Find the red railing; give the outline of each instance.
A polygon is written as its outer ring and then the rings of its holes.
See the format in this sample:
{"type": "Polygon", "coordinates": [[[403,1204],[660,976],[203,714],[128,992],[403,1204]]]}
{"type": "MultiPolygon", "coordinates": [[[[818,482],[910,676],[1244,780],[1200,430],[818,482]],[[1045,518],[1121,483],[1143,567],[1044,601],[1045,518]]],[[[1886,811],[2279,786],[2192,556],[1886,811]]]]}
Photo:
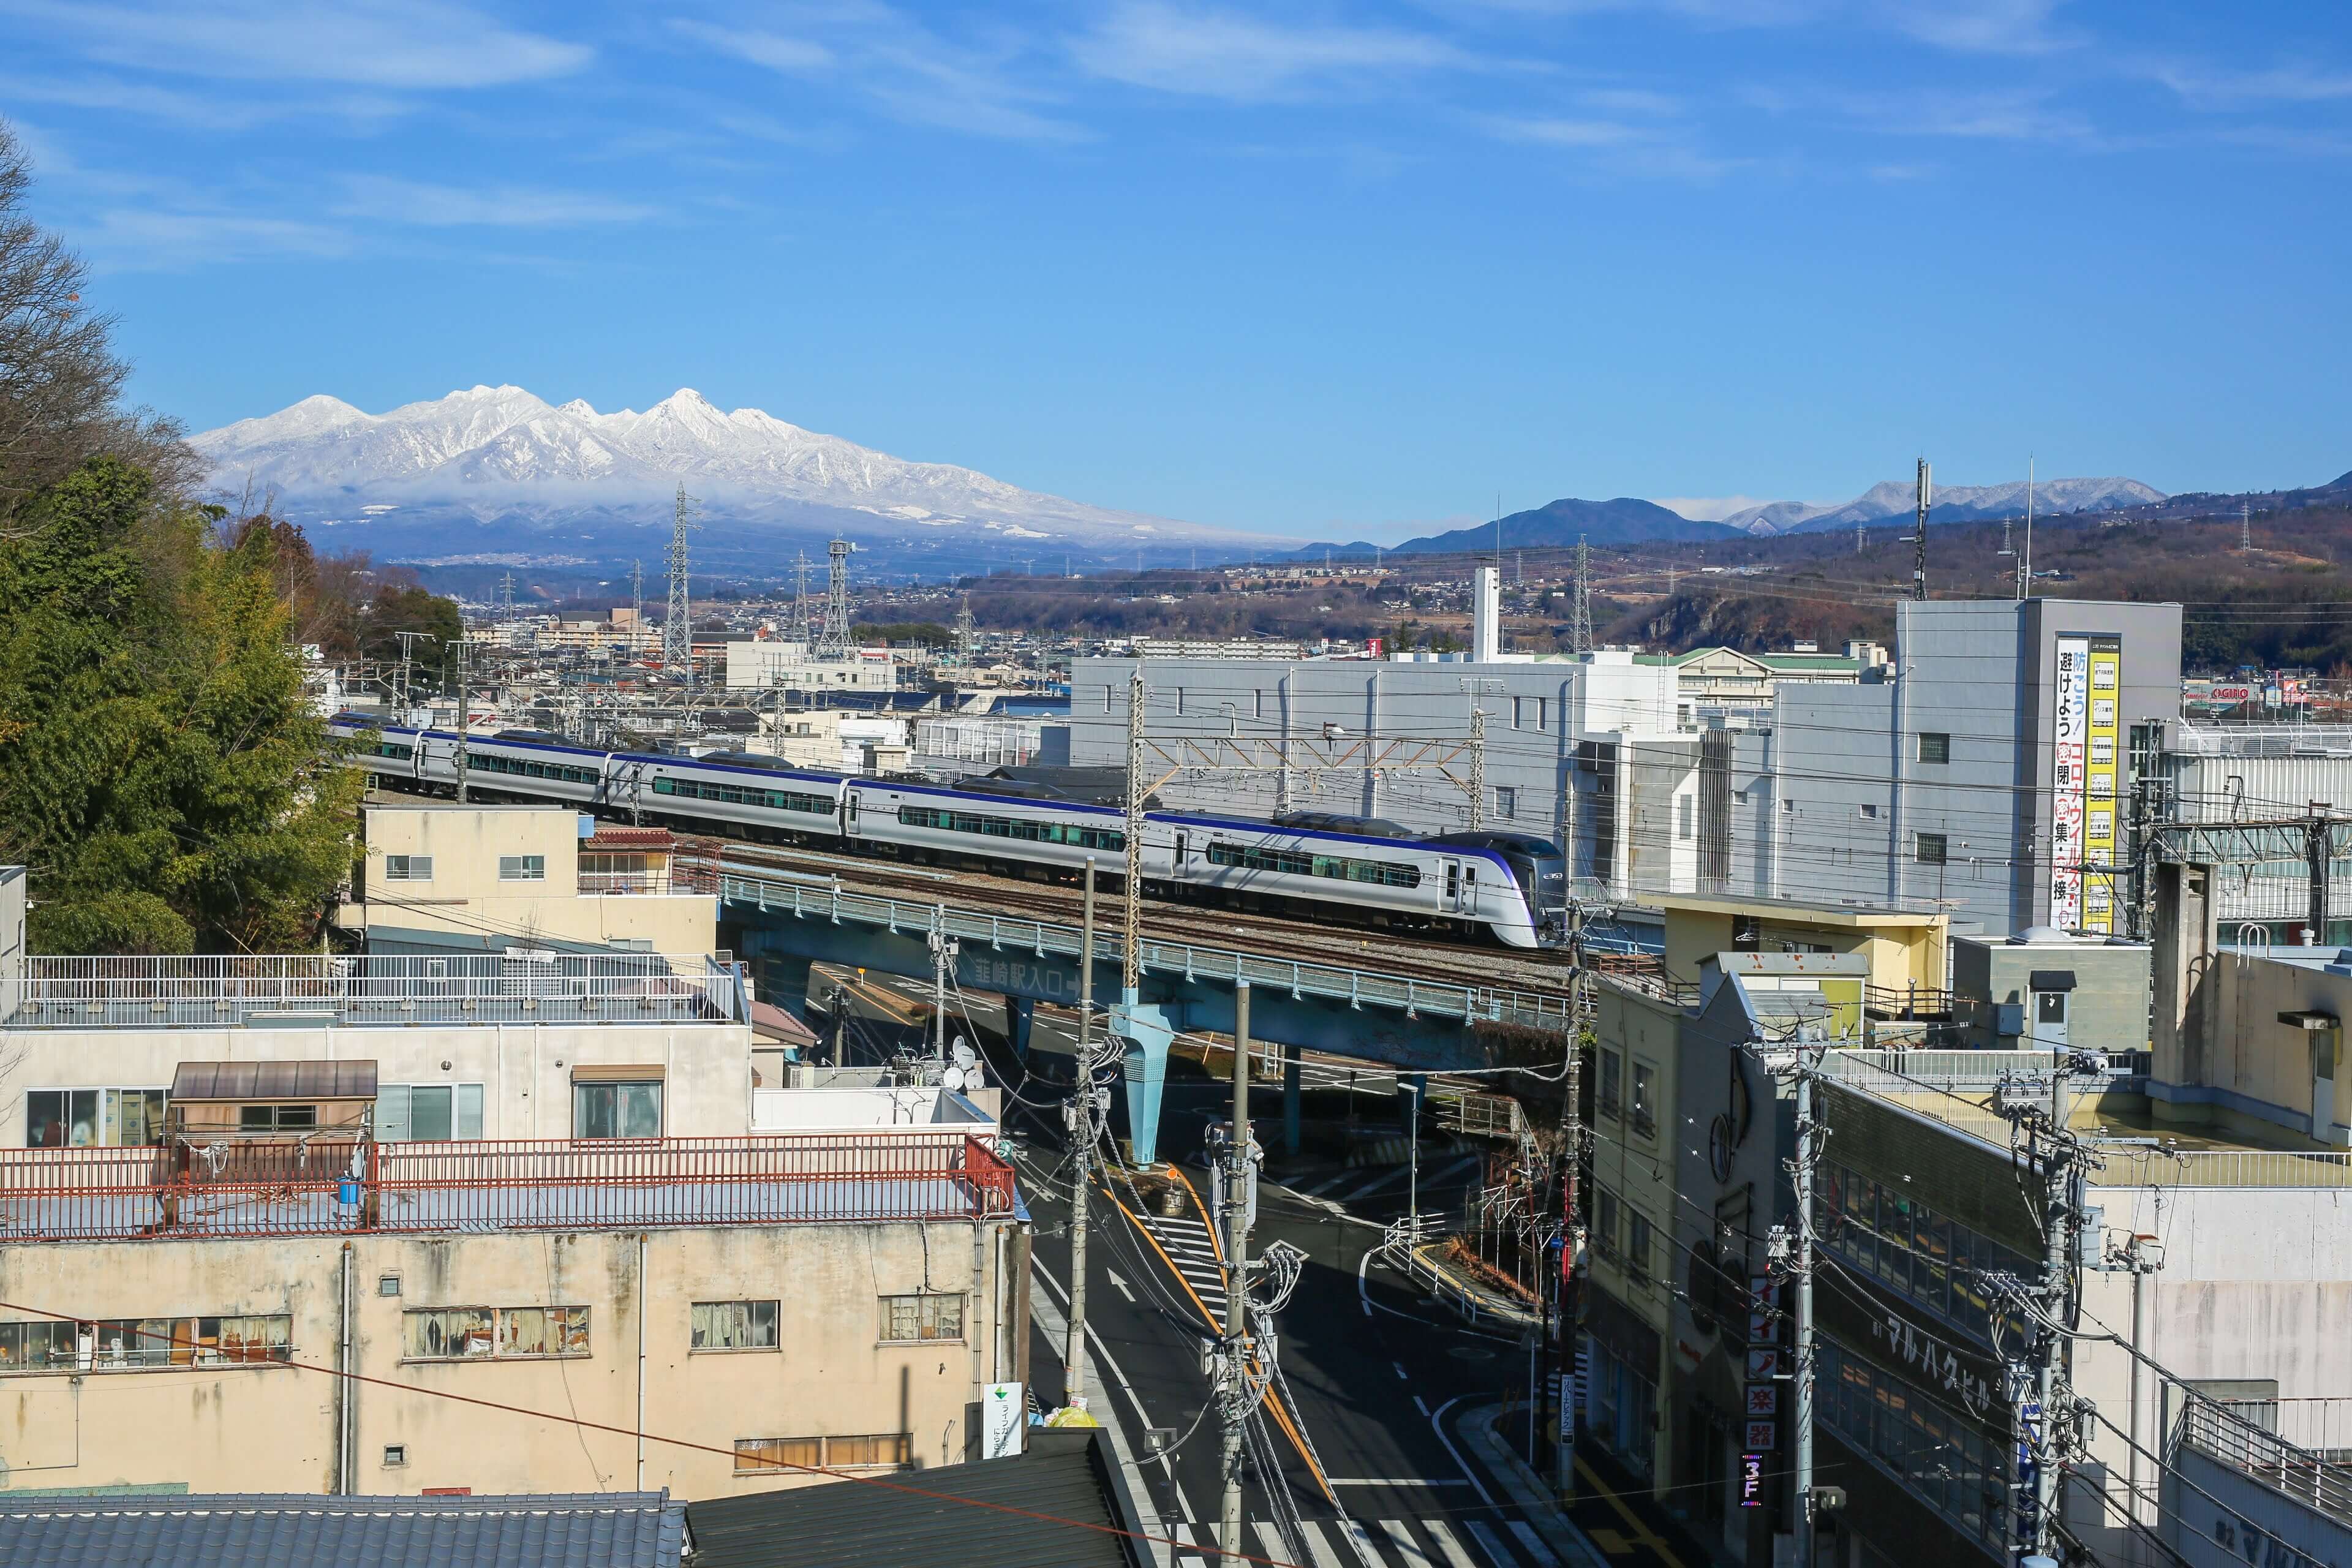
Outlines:
{"type": "Polygon", "coordinates": [[[322,1235],[373,1230],[425,1233],[656,1228],[1003,1217],[1014,1212],[1013,1170],[974,1137],[945,1132],[866,1139],[854,1134],[611,1141],[478,1141],[356,1145],[343,1142],[331,1152],[278,1145],[236,1150],[234,1158],[205,1160],[202,1148],[7,1151],[0,1153],[0,1242],[322,1235]]]}

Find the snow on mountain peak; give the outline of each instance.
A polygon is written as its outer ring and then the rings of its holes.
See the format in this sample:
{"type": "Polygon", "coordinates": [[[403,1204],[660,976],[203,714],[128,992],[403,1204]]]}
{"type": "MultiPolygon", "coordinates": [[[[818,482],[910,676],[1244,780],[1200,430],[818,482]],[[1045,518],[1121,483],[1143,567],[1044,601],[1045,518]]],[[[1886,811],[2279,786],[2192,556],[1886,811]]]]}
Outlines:
{"type": "Polygon", "coordinates": [[[775,516],[797,504],[960,524],[989,521],[1075,542],[1137,523],[1136,517],[1017,488],[965,468],[908,461],[795,426],[752,407],[723,412],[693,388],[682,386],[644,412],[600,413],[583,398],[552,406],[521,387],[479,385],[376,415],[323,396],[191,437],[224,489],[257,481],[297,501],[308,494],[341,517],[358,500],[457,502],[487,517],[497,508],[585,504],[636,510],[664,504],[675,485],[685,481],[709,508],[775,516]]]}

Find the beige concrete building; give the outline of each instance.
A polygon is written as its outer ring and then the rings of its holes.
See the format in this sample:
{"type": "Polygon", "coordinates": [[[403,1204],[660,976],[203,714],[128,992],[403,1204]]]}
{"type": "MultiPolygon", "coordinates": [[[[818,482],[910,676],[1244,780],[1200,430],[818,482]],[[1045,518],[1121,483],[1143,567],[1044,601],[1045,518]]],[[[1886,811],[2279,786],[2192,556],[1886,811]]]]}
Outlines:
{"type": "Polygon", "coordinates": [[[807,643],[763,638],[736,637],[724,644],[724,684],[730,689],[846,689],[887,692],[897,688],[896,659],[887,647],[863,647],[853,650],[847,658],[818,658],[807,643]]]}
{"type": "Polygon", "coordinates": [[[337,911],[336,923],[364,935],[371,954],[496,952],[527,947],[677,953],[709,952],[717,947],[718,901],[680,868],[675,838],[667,831],[604,825],[565,807],[404,804],[369,805],[363,810],[364,868],[352,900],[337,911]]]}
{"type": "Polygon", "coordinates": [[[18,1151],[0,1156],[0,1214],[16,1239],[1,1257],[0,1375],[0,1441],[10,1487],[187,1487],[198,1491],[401,1493],[451,1488],[507,1493],[661,1489],[693,1499],[791,1483],[801,1465],[886,1473],[963,1460],[987,1384],[1024,1382],[1027,1255],[1011,1171],[979,1141],[949,1132],[919,1141],[839,1133],[818,1137],[643,1142],[593,1155],[568,1147],[383,1145],[358,1183],[316,1173],[234,1183],[184,1178],[175,1207],[162,1208],[158,1158],[144,1152],[18,1151]]]}

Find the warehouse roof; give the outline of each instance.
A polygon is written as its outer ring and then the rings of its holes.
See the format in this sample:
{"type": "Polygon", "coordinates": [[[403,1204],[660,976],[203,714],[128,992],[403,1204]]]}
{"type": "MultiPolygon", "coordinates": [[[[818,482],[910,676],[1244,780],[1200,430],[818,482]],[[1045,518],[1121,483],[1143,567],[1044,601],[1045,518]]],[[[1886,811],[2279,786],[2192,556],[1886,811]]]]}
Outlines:
{"type": "Polygon", "coordinates": [[[944,1563],[984,1563],[991,1568],[1148,1568],[1153,1560],[1131,1500],[1100,1430],[1032,1430],[1024,1455],[905,1474],[885,1486],[845,1480],[693,1502],[687,1507],[698,1568],[934,1568],[944,1563]]]}
{"type": "Polygon", "coordinates": [[[502,1496],[354,1497],[272,1494],[0,1497],[0,1559],[17,1568],[91,1563],[268,1563],[274,1568],[676,1568],[682,1559],[684,1507],[663,1492],[502,1496]]]}

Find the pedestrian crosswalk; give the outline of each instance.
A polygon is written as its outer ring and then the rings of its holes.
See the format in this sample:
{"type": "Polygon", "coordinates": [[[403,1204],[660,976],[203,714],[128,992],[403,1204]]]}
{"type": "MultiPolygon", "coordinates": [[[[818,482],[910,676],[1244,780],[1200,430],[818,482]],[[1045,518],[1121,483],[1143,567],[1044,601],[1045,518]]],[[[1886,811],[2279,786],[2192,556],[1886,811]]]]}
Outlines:
{"type": "MultiPolygon", "coordinates": [[[[1433,1518],[1362,1520],[1300,1520],[1295,1546],[1272,1520],[1251,1521],[1241,1547],[1249,1559],[1305,1568],[1561,1568],[1560,1559],[1531,1527],[1520,1521],[1459,1521],[1433,1518]]],[[[1165,1527],[1175,1546],[1158,1549],[1163,1562],[1174,1568],[1219,1568],[1216,1525],[1177,1522],[1165,1527]]]]}
{"type": "Polygon", "coordinates": [[[1143,1223],[1217,1326],[1222,1324],[1228,1306],[1225,1274],[1218,1251],[1204,1223],[1199,1217],[1150,1215],[1143,1223]]]}

